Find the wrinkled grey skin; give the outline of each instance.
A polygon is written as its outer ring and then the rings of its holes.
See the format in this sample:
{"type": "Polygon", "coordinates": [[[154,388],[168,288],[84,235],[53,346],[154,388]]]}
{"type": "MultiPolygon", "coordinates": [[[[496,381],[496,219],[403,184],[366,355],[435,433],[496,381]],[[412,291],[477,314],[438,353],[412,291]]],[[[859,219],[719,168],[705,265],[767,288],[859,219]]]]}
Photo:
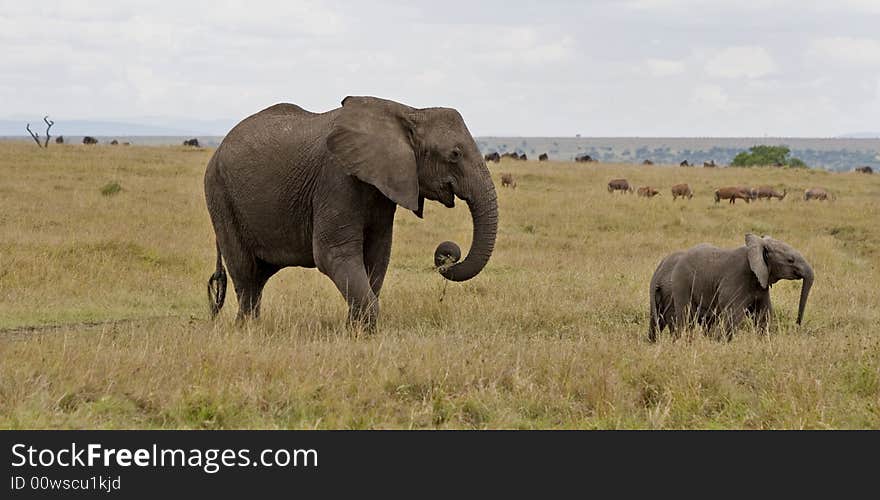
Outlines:
{"type": "MultiPolygon", "coordinates": [[[[212,316],[223,306],[226,278],[223,266],[224,259],[239,299],[238,319],[259,315],[263,288],[269,278],[284,266],[316,267],[332,280],[349,304],[349,320],[374,328],[379,313],[378,300],[391,253],[393,219],[398,204],[422,217],[424,199],[435,200],[451,208],[456,196],[468,203],[473,221],[473,242],[465,259],[439,269],[444,278],[457,282],[471,279],[483,269],[492,254],[497,230],[497,206],[495,189],[485,162],[458,111],[447,108],[418,109],[387,100],[370,97],[346,97],[339,108],[323,113],[312,113],[292,104],[277,104],[243,120],[230,131],[212,157],[205,173],[206,201],[216,235],[218,267],[208,283],[212,316]]],[[[436,251],[457,258],[461,255],[455,244],[447,242],[436,251]]]]}
{"type": "Polygon", "coordinates": [[[699,324],[709,330],[721,321],[727,339],[747,314],[751,316],[759,329],[763,330],[767,328],[772,307],[768,288],[781,279],[803,279],[796,324],[801,324],[807,299],[813,282],[813,271],[802,255],[789,245],[766,236],[762,238],[747,233],[745,246],[733,249],[722,249],[704,243],[687,250],[673,253],[662,260],[651,279],[650,288],[650,322],[648,339],[655,342],[658,333],[668,326],[674,335],[684,327],[699,324]]]}

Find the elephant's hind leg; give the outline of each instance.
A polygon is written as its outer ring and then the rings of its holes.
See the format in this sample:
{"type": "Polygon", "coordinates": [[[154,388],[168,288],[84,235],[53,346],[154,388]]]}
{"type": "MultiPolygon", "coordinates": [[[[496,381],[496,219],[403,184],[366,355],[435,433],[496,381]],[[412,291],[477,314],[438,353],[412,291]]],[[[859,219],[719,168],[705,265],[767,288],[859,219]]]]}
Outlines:
{"type": "Polygon", "coordinates": [[[270,276],[276,272],[277,268],[270,266],[256,258],[245,243],[247,240],[224,190],[219,189],[212,192],[208,202],[212,220],[217,239],[217,244],[222,254],[229,275],[233,283],[239,303],[238,320],[253,316],[258,316],[260,310],[259,305],[263,287],[270,276]]]}
{"type": "Polygon", "coordinates": [[[233,274],[233,279],[239,303],[239,310],[237,318],[240,321],[250,317],[255,319],[259,318],[260,314],[262,293],[265,285],[269,278],[278,271],[277,267],[263,262],[258,259],[252,259],[252,262],[243,269],[239,269],[239,280],[233,274]]]}

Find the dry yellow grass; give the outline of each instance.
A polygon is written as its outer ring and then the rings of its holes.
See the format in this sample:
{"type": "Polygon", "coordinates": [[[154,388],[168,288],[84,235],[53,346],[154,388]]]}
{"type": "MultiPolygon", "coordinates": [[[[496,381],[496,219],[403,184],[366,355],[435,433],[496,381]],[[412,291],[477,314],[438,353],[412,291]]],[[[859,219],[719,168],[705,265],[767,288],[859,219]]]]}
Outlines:
{"type": "Polygon", "coordinates": [[[213,269],[214,245],[202,190],[202,175],[211,151],[168,147],[52,146],[46,151],[24,143],[0,143],[0,428],[880,428],[880,358],[878,268],[880,176],[771,169],[711,169],[567,163],[509,162],[490,166],[499,189],[500,223],[496,251],[486,270],[471,282],[447,284],[430,266],[435,245],[446,238],[467,246],[471,229],[466,208],[428,204],[424,221],[398,210],[391,266],[384,287],[379,332],[359,338],[344,327],[345,304],[329,280],[314,270],[286,269],[268,283],[261,321],[237,327],[232,320],[236,307],[232,286],[220,321],[209,321],[205,283],[213,269]],[[647,344],[648,282],[657,262],[669,252],[703,242],[736,247],[748,231],[771,235],[800,249],[815,267],[816,279],[803,328],[793,325],[800,282],[781,282],[772,290],[777,320],[768,337],[743,328],[729,344],[694,335],[673,343],[666,334],[657,345],[647,344]],[[713,204],[715,186],[768,183],[791,191],[783,202],[713,204]],[[607,180],[625,176],[633,186],[652,185],[663,193],[651,200],[606,192],[607,180]],[[819,185],[838,194],[833,203],[801,202],[801,189],[819,185]],[[672,202],[668,187],[687,181],[696,192],[693,200],[672,202]],[[499,188],[501,171],[516,175],[517,190],[499,188]],[[115,194],[101,194],[114,181],[122,188],[115,194]]]}

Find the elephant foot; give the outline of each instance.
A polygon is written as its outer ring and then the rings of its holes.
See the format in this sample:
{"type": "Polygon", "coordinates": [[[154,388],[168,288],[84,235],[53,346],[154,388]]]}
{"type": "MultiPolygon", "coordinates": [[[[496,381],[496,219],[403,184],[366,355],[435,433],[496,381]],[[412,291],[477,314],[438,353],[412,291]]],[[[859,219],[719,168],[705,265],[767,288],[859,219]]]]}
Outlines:
{"type": "Polygon", "coordinates": [[[347,324],[350,329],[358,336],[362,333],[367,334],[372,334],[376,332],[379,310],[378,303],[374,301],[369,305],[364,307],[350,306],[347,324]]]}

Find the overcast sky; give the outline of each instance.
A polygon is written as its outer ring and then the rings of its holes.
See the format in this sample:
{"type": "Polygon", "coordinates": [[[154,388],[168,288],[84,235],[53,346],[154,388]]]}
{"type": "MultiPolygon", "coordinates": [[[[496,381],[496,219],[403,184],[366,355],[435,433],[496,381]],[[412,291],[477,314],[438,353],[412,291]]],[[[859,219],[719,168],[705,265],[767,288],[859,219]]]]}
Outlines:
{"type": "Polygon", "coordinates": [[[314,111],[333,109],[345,95],[377,95],[420,107],[449,106],[460,110],[474,135],[571,136],[788,136],[825,137],[854,132],[880,130],[880,0],[725,0],[541,1],[298,1],[93,1],[31,2],[0,0],[0,118],[51,115],[56,119],[99,119],[130,120],[150,116],[237,120],[276,102],[292,102],[314,111]]]}

